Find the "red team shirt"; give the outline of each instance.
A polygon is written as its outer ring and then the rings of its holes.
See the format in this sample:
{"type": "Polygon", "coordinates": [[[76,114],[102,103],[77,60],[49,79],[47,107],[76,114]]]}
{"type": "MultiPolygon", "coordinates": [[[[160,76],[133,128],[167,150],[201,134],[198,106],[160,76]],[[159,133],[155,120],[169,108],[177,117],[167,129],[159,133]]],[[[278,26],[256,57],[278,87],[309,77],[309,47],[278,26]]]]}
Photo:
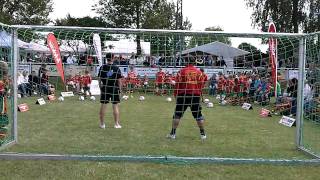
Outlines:
{"type": "Polygon", "coordinates": [[[163,84],[164,83],[166,74],[164,72],[160,71],[161,72],[157,72],[156,77],[156,84],[163,84]]]}
{"type": "Polygon", "coordinates": [[[137,81],[137,76],[135,72],[134,71],[130,71],[129,73],[128,71],[128,76],[127,80],[128,78],[128,83],[133,84],[135,84],[137,81]]]}
{"type": "Polygon", "coordinates": [[[90,83],[91,85],[92,79],[90,75],[86,75],[82,77],[81,81],[83,86],[87,86],[85,87],[89,86],[90,83]]]}
{"type": "Polygon", "coordinates": [[[201,83],[201,89],[203,89],[204,88],[207,81],[208,81],[208,77],[205,73],[201,73],[200,79],[201,83]]]}
{"type": "Polygon", "coordinates": [[[235,83],[233,79],[229,79],[228,81],[227,79],[226,86],[226,93],[230,93],[233,92],[235,85],[235,83]]]}
{"type": "Polygon", "coordinates": [[[218,81],[218,85],[217,89],[221,91],[224,90],[225,90],[225,86],[227,82],[224,77],[220,76],[218,81]]]}
{"type": "Polygon", "coordinates": [[[202,92],[203,81],[201,80],[202,72],[192,65],[190,65],[180,70],[178,74],[177,73],[176,84],[174,94],[174,96],[187,94],[192,95],[200,96],[202,92]]]}

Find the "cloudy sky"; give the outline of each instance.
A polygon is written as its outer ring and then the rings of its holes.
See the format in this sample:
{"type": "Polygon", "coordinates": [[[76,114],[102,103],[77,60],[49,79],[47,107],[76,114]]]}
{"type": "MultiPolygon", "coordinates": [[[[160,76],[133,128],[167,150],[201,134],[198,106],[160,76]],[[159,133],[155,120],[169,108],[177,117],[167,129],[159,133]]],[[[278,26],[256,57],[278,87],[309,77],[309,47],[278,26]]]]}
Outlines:
{"type": "MultiPolygon", "coordinates": [[[[244,0],[184,0],[184,16],[188,17],[191,22],[193,26],[192,29],[195,30],[204,30],[204,28],[211,26],[219,26],[223,28],[226,32],[258,32],[258,30],[252,28],[250,16],[252,11],[246,7],[244,0]]],[[[88,16],[95,16],[95,13],[91,9],[92,5],[96,3],[99,0],[54,0],[54,12],[49,16],[53,19],[65,17],[69,12],[73,16],[79,17],[88,16]]],[[[247,39],[246,41],[260,47],[260,41],[252,39],[247,39]]],[[[238,39],[233,39],[232,42],[233,46],[236,46],[244,40],[238,39]]]]}

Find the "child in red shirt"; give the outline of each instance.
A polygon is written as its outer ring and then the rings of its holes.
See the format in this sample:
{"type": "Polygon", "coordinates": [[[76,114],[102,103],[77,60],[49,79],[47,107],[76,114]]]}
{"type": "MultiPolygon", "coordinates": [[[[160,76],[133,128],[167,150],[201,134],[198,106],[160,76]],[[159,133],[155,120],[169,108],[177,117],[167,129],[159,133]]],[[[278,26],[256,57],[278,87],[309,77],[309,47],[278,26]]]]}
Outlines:
{"type": "MultiPolygon", "coordinates": [[[[130,72],[128,72],[127,82],[128,84],[128,93],[133,93],[133,89],[134,89],[137,78],[137,76],[135,72],[134,71],[134,70],[132,66],[130,69],[130,72]]],[[[131,97],[133,97],[132,94],[131,97]]]]}
{"type": "Polygon", "coordinates": [[[159,95],[163,95],[164,91],[164,87],[163,87],[165,80],[165,72],[163,72],[161,68],[159,68],[159,72],[157,72],[156,77],[156,84],[155,82],[156,88],[156,94],[159,95]]]}
{"type": "Polygon", "coordinates": [[[87,93],[88,91],[88,93],[91,97],[90,86],[90,85],[92,81],[91,74],[90,76],[88,69],[87,71],[86,69],[85,74],[86,75],[82,76],[81,81],[81,85],[83,89],[84,96],[86,99],[87,93]]]}
{"type": "Polygon", "coordinates": [[[221,96],[219,97],[224,96],[225,96],[225,90],[226,80],[223,74],[221,73],[219,76],[217,88],[218,94],[219,95],[221,96]]]}

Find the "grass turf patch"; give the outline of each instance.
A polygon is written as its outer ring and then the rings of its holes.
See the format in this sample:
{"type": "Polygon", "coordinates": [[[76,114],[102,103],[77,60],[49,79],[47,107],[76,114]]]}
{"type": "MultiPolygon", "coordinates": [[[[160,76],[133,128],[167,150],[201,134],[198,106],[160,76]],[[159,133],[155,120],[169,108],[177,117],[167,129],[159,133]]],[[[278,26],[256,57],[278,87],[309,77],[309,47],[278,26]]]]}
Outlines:
{"type": "Polygon", "coordinates": [[[278,124],[280,117],[276,116],[269,118],[259,118],[260,107],[255,105],[253,111],[246,111],[237,106],[219,106],[216,102],[214,108],[202,108],[206,119],[206,131],[208,138],[204,143],[200,139],[199,130],[188,109],[177,131],[177,140],[169,140],[164,138],[171,128],[171,122],[174,109],[174,102],[166,102],[165,97],[146,95],[146,100],[142,102],[138,101],[139,94],[134,97],[120,104],[122,129],[113,129],[112,107],[108,105],[106,119],[107,126],[106,130],[99,129],[98,125],[99,101],[79,101],[78,97],[66,98],[64,102],[53,102],[43,106],[35,105],[36,98],[20,99],[20,103],[28,103],[31,111],[24,113],[19,113],[19,143],[5,151],[16,152],[41,153],[70,154],[111,155],[159,155],[217,157],[260,158],[289,158],[302,159],[307,158],[302,153],[296,150],[294,142],[295,134],[295,128],[288,128],[278,124]]]}

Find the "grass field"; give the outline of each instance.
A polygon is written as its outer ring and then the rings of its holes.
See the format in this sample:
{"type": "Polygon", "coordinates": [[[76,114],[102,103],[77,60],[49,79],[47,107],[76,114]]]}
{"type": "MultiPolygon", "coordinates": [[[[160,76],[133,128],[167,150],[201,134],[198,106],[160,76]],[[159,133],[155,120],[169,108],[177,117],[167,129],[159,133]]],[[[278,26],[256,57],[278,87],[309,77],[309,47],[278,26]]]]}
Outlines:
{"type": "MultiPolygon", "coordinates": [[[[309,159],[304,154],[296,150],[294,142],[295,134],[295,128],[289,128],[279,125],[280,116],[274,116],[270,118],[259,118],[260,107],[255,105],[253,111],[246,111],[236,106],[219,106],[216,102],[214,108],[205,108],[203,113],[206,118],[206,130],[208,138],[205,142],[200,141],[199,132],[189,110],[185,115],[177,132],[177,140],[169,140],[164,138],[171,128],[171,121],[174,108],[174,102],[166,102],[165,97],[147,96],[144,102],[138,101],[138,94],[134,98],[121,103],[121,117],[122,129],[114,129],[111,112],[106,117],[108,127],[104,130],[98,128],[98,114],[100,105],[98,101],[88,101],[80,102],[77,97],[71,98],[65,98],[65,102],[54,102],[41,107],[35,104],[36,98],[20,99],[20,103],[28,103],[31,111],[24,113],[19,113],[19,143],[5,150],[7,152],[49,153],[60,154],[116,155],[160,155],[214,157],[221,157],[287,159],[309,159]]],[[[117,179],[121,178],[138,179],[143,176],[147,179],[247,179],[302,179],[312,179],[318,176],[318,167],[289,166],[243,165],[230,166],[222,165],[192,165],[172,164],[84,162],[28,161],[3,161],[0,165],[0,169],[15,169],[11,171],[0,171],[0,175],[14,179],[19,179],[23,177],[27,179],[50,179],[55,177],[59,179],[69,179],[90,178],[97,179],[101,176],[117,179]]],[[[313,132],[319,134],[320,128],[311,127],[313,132]]],[[[112,109],[109,105],[108,113],[112,109]]]]}

